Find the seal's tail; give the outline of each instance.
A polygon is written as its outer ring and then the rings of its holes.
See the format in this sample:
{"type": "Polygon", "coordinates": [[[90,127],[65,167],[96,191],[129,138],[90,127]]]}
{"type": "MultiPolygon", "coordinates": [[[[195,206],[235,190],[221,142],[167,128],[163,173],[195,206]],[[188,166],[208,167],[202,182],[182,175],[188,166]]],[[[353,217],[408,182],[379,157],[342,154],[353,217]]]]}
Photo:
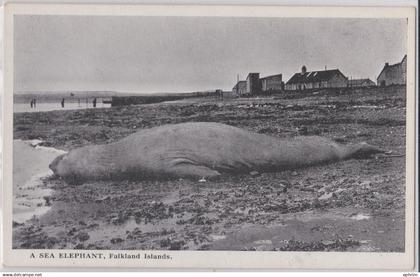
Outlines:
{"type": "Polygon", "coordinates": [[[352,146],[350,157],[353,158],[360,159],[364,159],[371,158],[373,155],[381,153],[385,153],[386,151],[378,147],[374,146],[371,145],[365,142],[363,142],[352,146]]]}

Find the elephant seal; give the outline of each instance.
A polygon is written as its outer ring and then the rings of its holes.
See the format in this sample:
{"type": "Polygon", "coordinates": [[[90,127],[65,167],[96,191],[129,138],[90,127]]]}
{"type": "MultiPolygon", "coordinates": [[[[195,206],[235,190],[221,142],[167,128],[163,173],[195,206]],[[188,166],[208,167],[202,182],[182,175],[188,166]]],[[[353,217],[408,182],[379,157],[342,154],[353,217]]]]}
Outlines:
{"type": "Polygon", "coordinates": [[[216,177],[224,173],[242,173],[256,170],[261,172],[278,171],[338,161],[351,158],[366,157],[383,151],[365,143],[349,145],[341,145],[328,139],[316,136],[305,136],[283,139],[255,133],[235,127],[218,123],[193,122],[170,125],[166,125],[142,130],[116,142],[108,144],[87,146],[72,150],[68,153],[57,157],[50,165],[50,170],[70,183],[81,183],[87,180],[145,179],[150,178],[207,178],[216,177]]]}

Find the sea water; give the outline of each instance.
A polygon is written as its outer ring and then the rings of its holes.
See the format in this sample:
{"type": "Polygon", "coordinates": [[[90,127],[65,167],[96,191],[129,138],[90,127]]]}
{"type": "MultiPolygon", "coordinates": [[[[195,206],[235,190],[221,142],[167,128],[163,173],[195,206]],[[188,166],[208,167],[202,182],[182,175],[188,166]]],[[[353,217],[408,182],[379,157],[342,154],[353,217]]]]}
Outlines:
{"type": "MultiPolygon", "coordinates": [[[[65,103],[64,107],[61,106],[61,103],[47,103],[37,102],[35,107],[31,108],[30,103],[14,103],[13,107],[13,111],[16,113],[25,112],[41,112],[59,110],[67,110],[86,109],[90,109],[94,108],[92,104],[93,103],[80,103],[80,104],[72,102],[65,103]]],[[[99,102],[98,101],[96,108],[107,108],[111,107],[111,104],[107,103],[107,104],[99,102]]]]}
{"type": "Polygon", "coordinates": [[[58,156],[67,152],[53,148],[41,146],[42,141],[36,140],[30,141],[14,140],[13,145],[13,222],[22,223],[36,216],[46,213],[50,208],[47,204],[46,198],[52,194],[53,190],[44,184],[43,179],[52,176],[53,172],[48,167],[51,162],[58,156]]]}

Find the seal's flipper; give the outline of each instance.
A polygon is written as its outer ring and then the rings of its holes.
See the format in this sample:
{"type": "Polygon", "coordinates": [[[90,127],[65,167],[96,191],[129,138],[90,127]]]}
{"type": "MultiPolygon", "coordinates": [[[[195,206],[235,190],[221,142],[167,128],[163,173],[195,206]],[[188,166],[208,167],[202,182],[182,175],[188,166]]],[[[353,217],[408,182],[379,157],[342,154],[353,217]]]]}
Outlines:
{"type": "Polygon", "coordinates": [[[205,166],[196,165],[192,164],[180,164],[173,166],[169,171],[170,174],[178,177],[185,178],[192,178],[197,179],[204,177],[204,178],[208,178],[210,179],[219,177],[221,175],[218,171],[214,170],[211,169],[205,166]]]}

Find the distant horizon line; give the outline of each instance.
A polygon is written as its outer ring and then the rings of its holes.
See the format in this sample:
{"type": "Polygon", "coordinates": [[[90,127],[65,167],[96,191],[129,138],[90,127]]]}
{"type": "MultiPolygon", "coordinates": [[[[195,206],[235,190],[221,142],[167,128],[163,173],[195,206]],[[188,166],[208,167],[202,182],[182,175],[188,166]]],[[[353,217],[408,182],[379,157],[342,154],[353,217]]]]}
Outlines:
{"type": "MultiPolygon", "coordinates": [[[[42,93],[56,93],[60,94],[67,93],[105,93],[126,94],[144,94],[148,95],[153,94],[180,94],[197,93],[216,92],[214,91],[221,89],[219,88],[215,89],[203,90],[185,91],[181,91],[163,92],[148,92],[130,91],[108,90],[32,90],[16,91],[12,94],[21,95],[29,94],[42,93]]],[[[223,90],[226,91],[231,91],[229,90],[223,90]]]]}

